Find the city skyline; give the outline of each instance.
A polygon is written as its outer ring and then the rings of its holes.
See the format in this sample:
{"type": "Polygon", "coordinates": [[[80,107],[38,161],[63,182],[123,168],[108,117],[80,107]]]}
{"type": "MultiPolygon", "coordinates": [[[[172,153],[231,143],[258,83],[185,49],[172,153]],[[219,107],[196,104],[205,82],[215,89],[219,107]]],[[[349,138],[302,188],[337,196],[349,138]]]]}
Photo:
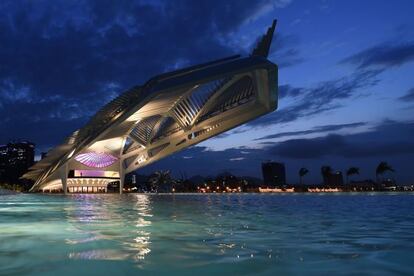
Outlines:
{"type": "Polygon", "coordinates": [[[410,13],[414,5],[408,1],[394,3],[367,1],[335,2],[323,1],[312,3],[300,1],[208,2],[209,9],[203,9],[203,3],[180,5],[170,3],[145,1],[129,6],[121,6],[111,2],[104,7],[96,7],[94,2],[71,4],[63,2],[58,4],[32,4],[22,5],[6,2],[0,8],[10,16],[0,19],[2,47],[0,77],[0,125],[2,129],[1,142],[5,143],[14,138],[23,138],[34,142],[39,148],[38,154],[62,142],[63,138],[79,127],[103,105],[136,83],[141,82],[152,75],[240,52],[247,53],[252,49],[254,39],[264,31],[273,18],[279,19],[278,32],[275,36],[269,59],[280,65],[280,110],[218,137],[159,162],[141,171],[170,168],[177,172],[184,171],[189,175],[201,174],[206,175],[227,171],[240,175],[260,176],[260,162],[269,159],[286,163],[288,182],[293,182],[300,167],[309,167],[308,181],[320,181],[320,166],[329,165],[336,170],[344,171],[351,166],[361,167],[361,179],[374,178],[375,168],[380,161],[387,161],[395,168],[397,181],[403,184],[412,182],[413,175],[409,167],[414,155],[413,133],[414,84],[410,74],[414,68],[413,20],[410,13]],[[116,11],[109,16],[107,10],[116,11]]]}
{"type": "MultiPolygon", "coordinates": [[[[213,175],[192,175],[188,176],[186,171],[176,171],[173,176],[170,169],[165,170],[147,171],[145,175],[141,170],[136,170],[128,173],[124,184],[131,186],[135,186],[135,181],[136,177],[150,178],[150,176],[167,174],[169,181],[184,184],[180,189],[185,189],[190,183],[195,187],[201,184],[201,182],[225,176],[235,177],[249,184],[250,189],[253,187],[278,187],[298,189],[302,192],[303,187],[326,187],[330,188],[334,187],[342,189],[359,189],[364,188],[382,190],[391,188],[396,189],[395,185],[401,189],[412,189],[412,183],[408,185],[403,185],[395,182],[395,178],[393,174],[395,171],[391,165],[383,161],[380,162],[375,169],[375,179],[360,179],[360,167],[350,167],[344,171],[336,170],[328,165],[322,166],[319,171],[321,178],[319,182],[313,182],[305,181],[309,172],[308,168],[302,167],[297,173],[297,179],[291,176],[290,182],[286,182],[286,168],[284,163],[275,162],[271,160],[266,160],[261,163],[262,172],[260,177],[254,177],[246,175],[234,175],[227,171],[222,171],[213,175]]],[[[20,182],[21,188],[28,190],[33,184],[29,181],[21,182],[19,178],[28,171],[31,166],[37,162],[34,158],[35,145],[29,141],[21,140],[16,140],[0,146],[0,183],[3,182],[12,186],[20,182]]],[[[113,157],[108,153],[102,160],[102,154],[96,153],[94,157],[89,153],[80,154],[75,158],[78,162],[87,163],[89,167],[104,168],[113,164],[116,159],[106,159],[113,157]],[[96,167],[100,162],[108,162],[109,164],[96,167]]],[[[69,172],[69,177],[82,177],[82,173],[89,178],[98,176],[99,172],[95,171],[82,170],[74,171],[69,172]]],[[[105,174],[106,178],[114,178],[110,171],[105,174]]],[[[42,152],[42,159],[47,157],[47,154],[42,152]]]]}

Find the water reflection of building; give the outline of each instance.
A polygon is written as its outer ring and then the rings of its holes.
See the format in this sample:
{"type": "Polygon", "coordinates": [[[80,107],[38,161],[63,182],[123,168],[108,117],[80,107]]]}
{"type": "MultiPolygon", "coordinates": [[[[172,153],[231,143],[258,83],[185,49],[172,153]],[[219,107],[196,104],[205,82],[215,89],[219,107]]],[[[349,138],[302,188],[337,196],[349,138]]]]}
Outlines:
{"type": "Polygon", "coordinates": [[[150,199],[149,195],[137,195],[139,194],[133,196],[136,201],[135,205],[133,209],[135,213],[139,216],[136,220],[135,229],[136,227],[136,235],[132,242],[129,243],[129,247],[132,249],[134,256],[134,260],[138,261],[144,259],[151,252],[150,245],[151,241],[150,240],[151,233],[149,229],[152,223],[150,219],[153,216],[151,212],[150,199]]]}
{"type": "Polygon", "coordinates": [[[263,175],[264,183],[265,186],[276,187],[280,187],[286,185],[286,178],[285,165],[282,163],[267,161],[269,162],[266,162],[262,163],[262,171],[263,175]]]}
{"type": "Polygon", "coordinates": [[[141,263],[151,251],[150,247],[151,241],[151,223],[152,213],[150,196],[141,194],[131,194],[120,204],[117,196],[81,195],[74,195],[70,205],[65,206],[67,220],[71,225],[69,229],[72,234],[66,240],[67,244],[73,245],[72,250],[67,257],[71,259],[120,260],[130,260],[136,262],[141,263]],[[112,245],[108,249],[108,244],[112,245]]]}

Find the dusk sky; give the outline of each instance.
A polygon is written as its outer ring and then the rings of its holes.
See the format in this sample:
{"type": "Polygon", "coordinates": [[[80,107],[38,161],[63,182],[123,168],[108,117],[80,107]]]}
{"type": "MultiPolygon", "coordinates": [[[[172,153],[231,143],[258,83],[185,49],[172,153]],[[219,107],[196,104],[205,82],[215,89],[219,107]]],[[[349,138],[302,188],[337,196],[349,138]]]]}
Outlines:
{"type": "Polygon", "coordinates": [[[350,166],[360,167],[361,174],[353,179],[375,178],[375,167],[381,161],[386,161],[397,171],[392,175],[401,184],[414,182],[414,1],[203,1],[192,1],[0,1],[0,144],[15,139],[26,139],[36,143],[37,155],[57,145],[75,130],[83,126],[99,108],[132,86],[142,84],[151,77],[161,73],[236,54],[248,55],[260,36],[265,33],[274,18],[278,21],[269,59],[279,65],[279,106],[277,111],[144,168],[142,174],[158,169],[171,169],[174,175],[213,175],[225,171],[240,175],[261,176],[261,161],[275,160],[286,164],[289,183],[298,182],[297,170],[302,166],[311,170],[304,183],[321,182],[320,167],[325,164],[343,172],[350,166]]]}

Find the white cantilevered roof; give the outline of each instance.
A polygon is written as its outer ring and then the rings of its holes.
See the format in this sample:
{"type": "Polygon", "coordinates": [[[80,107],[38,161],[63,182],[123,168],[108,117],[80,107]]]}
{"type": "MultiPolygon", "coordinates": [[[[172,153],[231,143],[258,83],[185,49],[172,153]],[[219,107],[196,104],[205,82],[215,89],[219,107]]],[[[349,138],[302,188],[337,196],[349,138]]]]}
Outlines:
{"type": "Polygon", "coordinates": [[[156,76],[143,85],[132,88],[110,102],[95,114],[86,125],[72,134],[60,145],[49,151],[45,158],[36,163],[23,177],[35,181],[34,189],[75,156],[99,141],[109,140],[116,137],[123,137],[129,140],[123,149],[120,157],[127,172],[143,166],[141,160],[148,161],[146,165],[176,151],[194,144],[269,112],[277,108],[277,66],[266,59],[275,27],[276,21],[273,24],[253,51],[251,56],[246,57],[234,56],[156,76]]]}

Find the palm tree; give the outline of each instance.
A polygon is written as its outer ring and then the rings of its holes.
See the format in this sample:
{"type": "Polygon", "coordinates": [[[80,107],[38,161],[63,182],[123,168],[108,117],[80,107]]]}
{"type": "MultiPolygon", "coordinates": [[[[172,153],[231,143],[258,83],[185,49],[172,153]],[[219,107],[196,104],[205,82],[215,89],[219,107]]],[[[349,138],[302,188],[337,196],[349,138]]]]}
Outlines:
{"type": "Polygon", "coordinates": [[[306,168],[300,168],[299,172],[298,172],[300,179],[300,185],[302,185],[303,181],[302,181],[304,176],[310,171],[306,168]]]}
{"type": "Polygon", "coordinates": [[[170,173],[171,172],[167,170],[165,171],[159,170],[161,171],[156,171],[150,179],[151,189],[152,190],[158,192],[158,190],[161,186],[161,188],[165,188],[164,186],[168,185],[166,184],[171,184],[172,180],[170,173]]]}
{"type": "Polygon", "coordinates": [[[377,184],[379,181],[379,176],[384,174],[384,173],[388,171],[393,172],[394,172],[394,170],[387,162],[381,161],[383,162],[380,162],[376,169],[376,176],[377,184]]]}
{"type": "Polygon", "coordinates": [[[324,182],[324,184],[328,183],[328,179],[330,175],[331,175],[333,170],[332,169],[330,166],[322,166],[321,168],[321,172],[324,182]]]}
{"type": "Polygon", "coordinates": [[[357,167],[350,167],[346,172],[346,182],[348,185],[349,181],[349,176],[357,174],[359,175],[359,168],[357,167]]]}

